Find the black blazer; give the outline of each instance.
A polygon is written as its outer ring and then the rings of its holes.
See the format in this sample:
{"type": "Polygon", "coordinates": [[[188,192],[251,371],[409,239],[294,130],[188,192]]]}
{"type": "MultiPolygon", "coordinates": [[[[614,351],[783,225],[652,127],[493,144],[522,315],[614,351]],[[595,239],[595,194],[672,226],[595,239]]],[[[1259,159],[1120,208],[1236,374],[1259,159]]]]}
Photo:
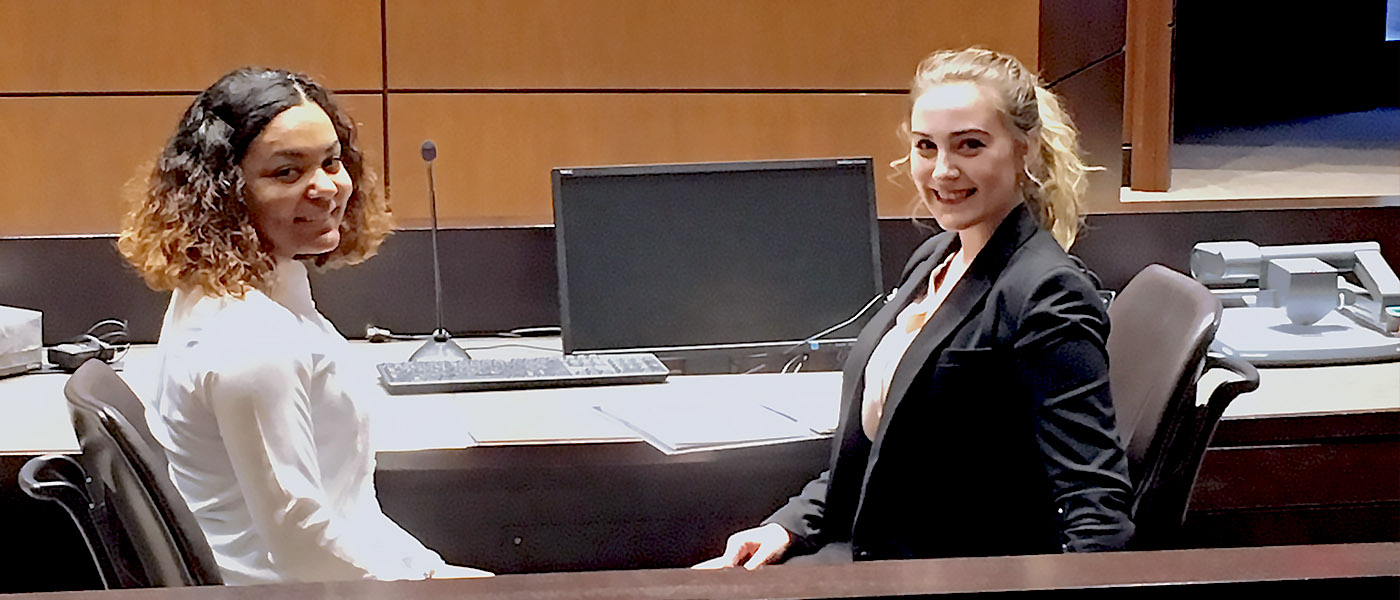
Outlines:
{"type": "Polygon", "coordinates": [[[860,419],[865,366],[876,345],[917,291],[926,288],[929,274],[959,243],[950,231],[931,238],[915,252],[893,297],[867,324],[852,349],[844,369],[841,412],[829,468],[768,520],[791,530],[797,540],[789,555],[809,553],[830,542],[850,542],[856,560],[1048,553],[1122,548],[1134,532],[1128,513],[1131,491],[1125,451],[1117,433],[1108,380],[1106,311],[1089,278],[1021,204],[1005,220],[913,342],[895,370],[881,420],[873,442],[864,435],[860,419]]]}

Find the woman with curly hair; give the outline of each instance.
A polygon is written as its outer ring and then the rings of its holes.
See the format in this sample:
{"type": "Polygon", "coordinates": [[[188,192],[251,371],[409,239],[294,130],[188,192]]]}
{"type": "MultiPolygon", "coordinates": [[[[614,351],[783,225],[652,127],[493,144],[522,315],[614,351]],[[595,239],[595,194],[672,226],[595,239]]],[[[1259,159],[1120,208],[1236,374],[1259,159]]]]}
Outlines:
{"type": "Polygon", "coordinates": [[[1129,516],[1131,486],[1108,387],[1107,314],[1090,279],[1065,252],[1077,234],[1087,168],[1079,154],[1077,132],[1059,99],[1014,57],[979,48],[935,52],[920,63],[911,87],[906,156],[894,164],[917,188],[919,203],[945,231],[924,243],[906,265],[902,282],[852,346],[843,374],[842,406],[828,468],[760,526],[731,535],[724,554],[697,567],[758,566],[795,557],[810,562],[1093,551],[1122,548],[1135,530],[1129,516]]]}
{"type": "Polygon", "coordinates": [[[358,263],[372,256],[391,227],[390,214],[358,147],[355,124],[323,87],[304,75],[274,69],[244,68],[228,73],[193,100],[156,163],[146,191],[134,203],[118,241],[118,248],[153,289],[173,291],[159,340],[160,380],[152,405],[160,421],[151,428],[169,456],[171,478],[199,522],[228,584],[248,584],[285,581],[482,576],[487,572],[449,565],[383,514],[373,488],[374,461],[366,413],[340,381],[338,366],[348,343],[316,309],[311,296],[306,263],[325,268],[358,263]]]}

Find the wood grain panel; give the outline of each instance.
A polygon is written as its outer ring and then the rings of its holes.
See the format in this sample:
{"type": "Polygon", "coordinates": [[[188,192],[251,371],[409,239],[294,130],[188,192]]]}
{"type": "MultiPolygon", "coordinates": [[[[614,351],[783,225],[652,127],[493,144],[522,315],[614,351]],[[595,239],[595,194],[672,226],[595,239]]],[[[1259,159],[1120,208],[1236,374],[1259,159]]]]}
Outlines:
{"type": "Polygon", "coordinates": [[[1120,203],[1122,172],[1121,116],[1124,56],[1117,54],[1060,81],[1053,89],[1061,96],[1081,134],[1080,143],[1087,163],[1103,168],[1088,175],[1089,184],[1083,207],[1085,214],[1090,214],[1113,211],[1120,203]]]}
{"type": "Polygon", "coordinates": [[[1168,192],[1171,177],[1172,107],[1172,20],[1175,3],[1171,0],[1129,0],[1127,10],[1126,56],[1128,65],[1125,69],[1127,76],[1125,108],[1125,130],[1132,148],[1131,163],[1131,189],[1142,191],[1168,192]]]}
{"type": "Polygon", "coordinates": [[[386,152],[385,137],[385,125],[383,111],[383,96],[378,94],[340,94],[335,97],[340,104],[355,120],[359,129],[359,142],[367,163],[375,175],[375,183],[381,193],[385,192],[385,174],[384,157],[386,152]]]}
{"type": "Polygon", "coordinates": [[[6,190],[0,197],[0,210],[5,216],[0,235],[31,235],[107,233],[116,231],[123,208],[120,194],[130,182],[145,175],[147,165],[156,157],[191,98],[173,96],[169,97],[110,97],[0,98],[0,140],[0,180],[6,181],[6,190]]]}
{"type": "Polygon", "coordinates": [[[907,110],[904,95],[816,94],[651,94],[393,94],[389,96],[391,192],[401,227],[427,226],[426,173],[418,150],[425,139],[434,139],[440,152],[434,168],[440,220],[446,226],[502,226],[552,224],[550,169],[554,167],[621,164],[748,160],[840,156],[873,156],[877,164],[877,192],[882,216],[907,214],[914,190],[886,182],[887,163],[904,149],[896,130],[907,110]]]}
{"type": "Polygon", "coordinates": [[[380,0],[0,0],[0,69],[0,92],[201,90],[230,69],[249,64],[276,66],[303,71],[337,89],[378,89],[382,86],[380,0]]]}
{"type": "MultiPolygon", "coordinates": [[[[56,235],[110,233],[117,231],[124,208],[121,198],[128,185],[143,180],[192,97],[180,96],[151,97],[36,97],[0,98],[0,180],[6,183],[0,198],[0,236],[56,235]]],[[[341,96],[345,106],[363,125],[362,142],[376,170],[380,170],[383,145],[382,101],[380,95],[341,96]]]]}
{"type": "Polygon", "coordinates": [[[386,23],[390,88],[403,89],[904,89],[918,60],[934,49],[978,44],[1015,54],[1028,64],[1037,65],[1039,0],[939,0],[890,0],[851,2],[847,0],[710,0],[703,2],[670,2],[651,0],[396,0],[387,4],[386,23]]]}
{"type": "Polygon", "coordinates": [[[1394,436],[1361,443],[1326,443],[1225,448],[1212,448],[1206,455],[1191,495],[1191,509],[1203,511],[1400,502],[1400,476],[1394,469],[1400,462],[1400,443],[1394,436]]]}
{"type": "Polygon", "coordinates": [[[1039,73],[1044,80],[1053,83],[1105,57],[1122,51],[1125,42],[1126,0],[1040,0],[1039,73]]]}

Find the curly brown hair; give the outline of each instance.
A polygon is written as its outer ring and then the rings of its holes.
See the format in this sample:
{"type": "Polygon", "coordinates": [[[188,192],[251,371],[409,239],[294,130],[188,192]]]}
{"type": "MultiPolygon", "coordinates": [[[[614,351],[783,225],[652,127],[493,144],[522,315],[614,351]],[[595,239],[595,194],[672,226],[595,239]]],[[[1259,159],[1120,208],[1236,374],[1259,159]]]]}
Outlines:
{"type": "Polygon", "coordinates": [[[189,289],[212,296],[229,295],[241,298],[250,289],[266,289],[275,263],[269,242],[259,235],[245,200],[245,181],[240,164],[251,143],[273,119],[287,109],[311,101],[329,115],[342,148],[341,159],[354,184],[340,227],[340,243],[335,250],[309,258],[318,267],[331,268],[361,262],[374,255],[392,226],[390,210],[358,146],[356,123],[334,101],[331,93],[306,75],[277,69],[247,67],[229,72],[200,94],[185,112],[149,175],[145,189],[133,195],[117,243],[118,250],[137,269],[147,284],[155,290],[189,289]]]}

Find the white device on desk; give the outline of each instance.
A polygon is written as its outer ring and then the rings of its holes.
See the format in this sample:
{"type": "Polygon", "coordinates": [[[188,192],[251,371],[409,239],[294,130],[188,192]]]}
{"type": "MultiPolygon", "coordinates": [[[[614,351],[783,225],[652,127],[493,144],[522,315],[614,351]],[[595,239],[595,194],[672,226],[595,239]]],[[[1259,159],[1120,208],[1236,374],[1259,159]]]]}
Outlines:
{"type": "Polygon", "coordinates": [[[1369,242],[1272,246],[1262,247],[1246,241],[1200,242],[1193,247],[1190,263],[1193,277],[1213,290],[1225,307],[1212,349],[1240,357],[1258,366],[1291,366],[1362,363],[1400,360],[1400,280],[1381,256],[1379,243],[1369,242]]]}
{"type": "Polygon", "coordinates": [[[42,313],[38,311],[0,305],[0,377],[17,374],[39,369],[43,366],[42,321],[42,313]]]}

